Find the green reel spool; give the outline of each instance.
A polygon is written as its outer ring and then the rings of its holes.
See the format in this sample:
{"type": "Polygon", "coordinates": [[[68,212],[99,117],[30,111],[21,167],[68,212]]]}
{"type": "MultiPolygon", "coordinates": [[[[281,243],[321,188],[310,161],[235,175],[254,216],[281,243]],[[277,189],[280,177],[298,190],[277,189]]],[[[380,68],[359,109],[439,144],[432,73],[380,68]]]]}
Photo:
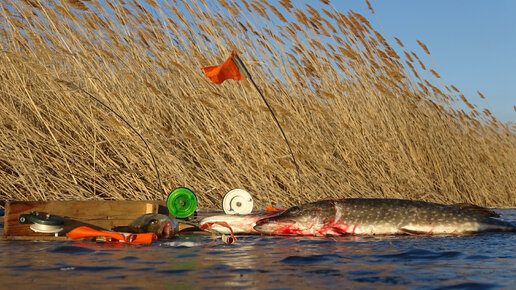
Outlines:
{"type": "Polygon", "coordinates": [[[194,213],[197,208],[197,199],[195,195],[192,191],[187,188],[180,187],[182,188],[177,188],[170,193],[167,199],[167,206],[169,211],[174,217],[181,218],[186,218],[190,216],[194,213]]]}

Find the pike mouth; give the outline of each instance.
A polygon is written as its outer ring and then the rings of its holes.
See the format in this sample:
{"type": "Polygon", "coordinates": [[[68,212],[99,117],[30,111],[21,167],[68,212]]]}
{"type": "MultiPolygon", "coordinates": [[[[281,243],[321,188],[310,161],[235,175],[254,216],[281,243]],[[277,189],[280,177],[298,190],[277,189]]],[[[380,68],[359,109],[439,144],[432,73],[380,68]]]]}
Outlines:
{"type": "Polygon", "coordinates": [[[257,221],[254,227],[252,228],[255,230],[259,232],[263,231],[264,230],[266,225],[270,223],[269,222],[268,219],[264,219],[257,221]]]}
{"type": "Polygon", "coordinates": [[[278,227],[292,225],[296,223],[294,220],[279,220],[274,217],[272,218],[268,218],[257,221],[255,226],[254,227],[255,230],[262,233],[273,233],[278,227]]]}
{"type": "Polygon", "coordinates": [[[164,226],[161,233],[161,238],[167,239],[171,238],[174,234],[173,226],[171,221],[167,221],[164,226]]]}

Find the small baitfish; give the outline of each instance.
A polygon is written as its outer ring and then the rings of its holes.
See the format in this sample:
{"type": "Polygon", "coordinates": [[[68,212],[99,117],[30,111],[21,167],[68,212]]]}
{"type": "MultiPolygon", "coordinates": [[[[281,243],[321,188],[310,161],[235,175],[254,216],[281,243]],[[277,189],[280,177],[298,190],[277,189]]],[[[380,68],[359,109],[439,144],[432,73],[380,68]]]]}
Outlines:
{"type": "Polygon", "coordinates": [[[203,228],[207,226],[213,230],[222,234],[230,234],[230,229],[227,227],[221,225],[221,223],[227,224],[230,227],[234,234],[260,234],[255,230],[253,228],[258,220],[275,216],[281,213],[281,211],[276,211],[274,212],[268,212],[258,213],[243,215],[219,215],[207,217],[201,220],[199,226],[203,228]]]}
{"type": "Polygon", "coordinates": [[[154,233],[160,238],[166,239],[170,238],[174,236],[179,232],[178,223],[176,220],[168,216],[161,214],[150,213],[142,215],[133,221],[127,226],[116,227],[112,230],[116,231],[134,233],[154,233]]]}
{"type": "Polygon", "coordinates": [[[376,235],[417,234],[437,235],[442,234],[465,234],[488,231],[511,232],[516,232],[516,227],[510,223],[497,219],[498,215],[491,210],[481,207],[467,204],[449,205],[419,201],[399,199],[372,199],[350,198],[337,200],[324,200],[293,207],[276,216],[257,221],[254,229],[260,233],[274,235],[294,235],[303,236],[376,235]]]}

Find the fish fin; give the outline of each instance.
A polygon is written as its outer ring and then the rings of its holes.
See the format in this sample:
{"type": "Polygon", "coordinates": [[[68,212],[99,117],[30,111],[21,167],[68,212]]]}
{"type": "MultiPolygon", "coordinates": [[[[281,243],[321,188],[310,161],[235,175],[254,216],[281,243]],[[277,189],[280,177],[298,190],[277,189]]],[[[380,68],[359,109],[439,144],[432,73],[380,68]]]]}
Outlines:
{"type": "Polygon", "coordinates": [[[401,228],[398,230],[403,233],[409,235],[427,235],[428,233],[429,232],[418,231],[405,228],[401,228]]]}
{"type": "Polygon", "coordinates": [[[200,224],[196,222],[192,222],[181,220],[179,221],[178,222],[178,231],[182,231],[180,232],[187,231],[196,231],[200,229],[200,224]]]}
{"type": "Polygon", "coordinates": [[[127,232],[125,233],[131,232],[130,228],[127,226],[116,226],[112,228],[112,231],[119,232],[127,232]]]}
{"type": "Polygon", "coordinates": [[[457,203],[459,204],[454,204],[452,205],[462,210],[468,211],[468,212],[482,216],[487,217],[499,217],[501,216],[494,211],[488,208],[482,207],[477,205],[466,203],[457,203]]]}
{"type": "Polygon", "coordinates": [[[188,225],[193,227],[198,228],[201,226],[199,222],[190,221],[182,220],[178,220],[178,221],[179,224],[183,224],[188,225]]]}

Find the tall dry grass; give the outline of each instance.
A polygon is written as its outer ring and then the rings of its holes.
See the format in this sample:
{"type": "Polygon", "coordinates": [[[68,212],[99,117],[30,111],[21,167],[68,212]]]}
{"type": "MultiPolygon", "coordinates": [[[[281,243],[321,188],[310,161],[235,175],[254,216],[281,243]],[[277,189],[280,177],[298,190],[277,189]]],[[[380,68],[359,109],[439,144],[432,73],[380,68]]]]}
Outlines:
{"type": "Polygon", "coordinates": [[[224,193],[235,187],[245,188],[253,194],[258,204],[282,202],[285,206],[323,198],[346,197],[385,197],[408,198],[449,203],[468,202],[492,206],[516,206],[516,128],[501,123],[487,111],[473,105],[452,85],[445,84],[434,67],[423,64],[431,51],[421,42],[423,57],[405,49],[401,40],[387,41],[360,13],[335,11],[329,1],[320,9],[287,1],[228,0],[210,1],[137,1],[27,0],[0,2],[0,199],[165,199],[165,193],[179,186],[187,186],[196,192],[203,207],[219,206],[224,193]],[[200,67],[222,63],[232,49],[236,49],[274,109],[289,139],[299,164],[303,188],[302,193],[287,148],[265,105],[248,81],[229,81],[219,86],[210,83],[201,73],[200,67]],[[144,144],[125,123],[84,92],[93,95],[121,115],[144,137],[156,157],[163,184],[158,184],[151,157],[144,144]]]}

